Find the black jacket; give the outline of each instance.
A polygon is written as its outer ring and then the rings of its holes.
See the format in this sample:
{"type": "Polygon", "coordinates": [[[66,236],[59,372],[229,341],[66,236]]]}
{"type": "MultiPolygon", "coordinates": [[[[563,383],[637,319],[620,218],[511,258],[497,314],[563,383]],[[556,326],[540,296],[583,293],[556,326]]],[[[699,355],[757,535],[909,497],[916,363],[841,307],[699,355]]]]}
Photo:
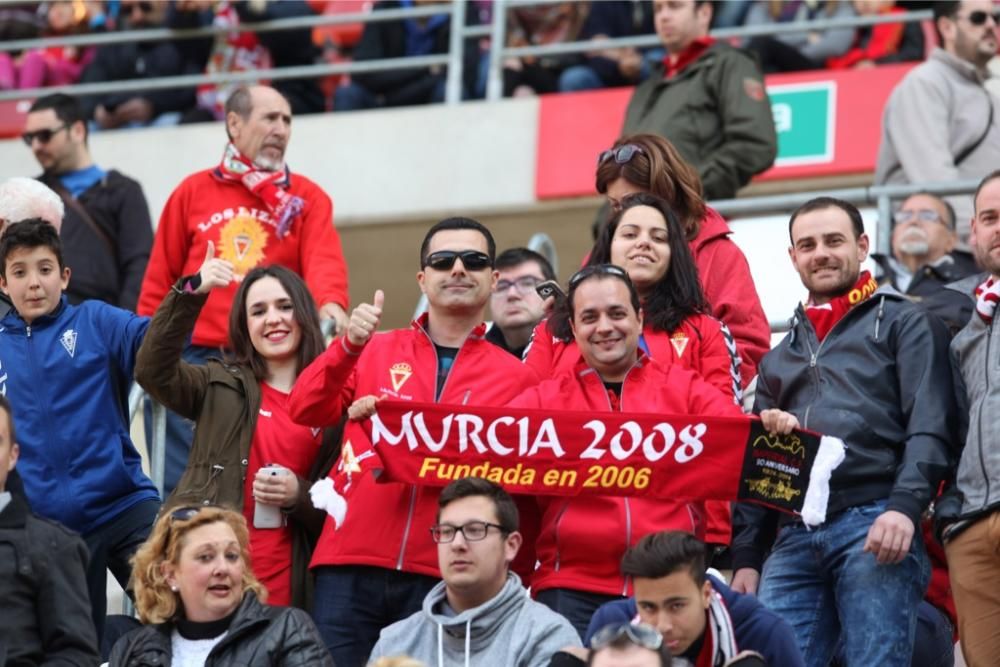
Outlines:
{"type": "Polygon", "coordinates": [[[75,667],[98,665],[100,661],[86,583],[88,553],[84,542],[76,535],[56,523],[33,515],[22,498],[15,494],[0,516],[0,664],[9,667],[24,667],[37,665],[75,667]]]}
{"type": "Polygon", "coordinates": [[[73,205],[71,196],[55,175],[44,174],[38,178],[60,195],[66,204],[63,224],[60,234],[66,263],[71,269],[71,277],[66,293],[71,303],[77,304],[86,299],[97,299],[130,311],[135,310],[152,245],[153,234],[148,205],[141,186],[138,182],[114,170],[110,170],[103,179],[81,194],[73,205]],[[93,224],[86,221],[77,206],[82,207],[89,215],[93,224]]]}
{"type": "MultiPolygon", "coordinates": [[[[946,285],[979,272],[974,260],[969,253],[956,250],[943,257],[933,265],[926,265],[914,274],[905,294],[912,301],[918,303],[929,312],[942,319],[953,335],[963,328],[971,315],[974,304],[966,297],[952,290],[945,290],[946,285]]],[[[872,257],[875,261],[879,270],[876,280],[881,284],[889,284],[898,289],[893,268],[888,256],[874,253],[872,257]]]]}
{"type": "MultiPolygon", "coordinates": [[[[827,516],[857,505],[888,498],[887,509],[903,512],[919,527],[920,517],[958,456],[957,413],[949,357],[949,335],[942,323],[889,287],[881,287],[870,299],[855,306],[836,324],[821,344],[801,306],[797,309],[789,335],[760,362],[754,413],[774,407],[793,413],[804,428],[841,438],[847,446],[846,457],[831,477],[827,516]]],[[[777,532],[779,514],[759,506],[738,503],[733,518],[733,568],[750,567],[759,570],[777,532]]]]}
{"type": "MultiPolygon", "coordinates": [[[[333,667],[334,663],[309,615],[299,609],[262,605],[253,592],[247,592],[226,635],[210,652],[204,667],[238,666],[243,667],[333,667]]],[[[171,635],[174,624],[168,623],[147,625],[124,636],[114,646],[109,661],[110,667],[168,667],[171,663],[171,635]]]]}

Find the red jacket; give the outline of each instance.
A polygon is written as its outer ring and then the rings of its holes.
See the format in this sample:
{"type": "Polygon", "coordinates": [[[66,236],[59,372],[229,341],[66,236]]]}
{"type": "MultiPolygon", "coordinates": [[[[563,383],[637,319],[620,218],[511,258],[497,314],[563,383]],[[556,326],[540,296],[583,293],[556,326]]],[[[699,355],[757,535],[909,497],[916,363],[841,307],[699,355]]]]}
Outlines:
{"type": "MultiPolygon", "coordinates": [[[[331,200],[319,186],[303,176],[291,174],[288,192],[305,200],[304,210],[292,223],[289,233],[282,240],[276,236],[276,227],[262,201],[238,182],[226,181],[216,176],[213,169],[196,173],[186,178],[171,195],[161,215],[137,307],[138,314],[153,315],[164,297],[180,277],[197,273],[205,258],[209,240],[215,244],[216,256],[233,262],[239,278],[260,264],[279,264],[291,269],[303,277],[318,305],[332,302],[346,308],[348,304],[347,266],[342,254],[339,236],[333,225],[331,200]]],[[[193,331],[192,342],[196,345],[211,347],[228,347],[228,318],[239,281],[235,281],[229,287],[212,290],[193,331]]]]}
{"type": "Polygon", "coordinates": [[[757,365],[770,348],[770,328],[754,284],[747,261],[742,251],[729,237],[732,232],[724,219],[713,209],[706,207],[706,214],[702,221],[699,233],[689,245],[693,254],[705,295],[710,305],[713,315],[727,325],[735,338],[742,363],[740,371],[744,387],[755,377],[757,365]]]}
{"type": "MultiPolygon", "coordinates": [[[[541,499],[541,530],[536,547],[540,564],[532,579],[532,589],[536,591],[554,588],[566,588],[609,595],[632,595],[631,584],[619,573],[619,564],[624,552],[646,534],[663,530],[683,530],[702,535],[701,503],[684,503],[636,498],[590,496],[586,497],[541,499]]],[[[642,355],[626,376],[617,410],[630,412],[730,416],[743,414],[733,400],[692,372],[677,365],[662,365],[642,355]]],[[[573,370],[525,391],[508,405],[514,407],[550,409],[554,406],[576,411],[609,412],[613,410],[609,394],[597,372],[580,361],[573,370]]]]}
{"type": "MultiPolygon", "coordinates": [[[[353,349],[345,339],[338,339],[299,375],[289,399],[289,411],[294,421],[314,428],[336,424],[355,399],[368,395],[384,395],[397,400],[435,402],[438,355],[426,329],[428,319],[426,314],[410,327],[376,334],[362,350],[353,349]]],[[[440,576],[436,547],[428,531],[435,522],[439,489],[398,483],[377,483],[366,474],[351,492],[350,508],[339,531],[328,516],[310,566],[353,564],[402,570],[436,577],[440,576]]],[[[472,332],[458,352],[438,402],[459,405],[502,406],[537,381],[533,373],[510,354],[484,339],[485,325],[481,325],[472,332]]]]}

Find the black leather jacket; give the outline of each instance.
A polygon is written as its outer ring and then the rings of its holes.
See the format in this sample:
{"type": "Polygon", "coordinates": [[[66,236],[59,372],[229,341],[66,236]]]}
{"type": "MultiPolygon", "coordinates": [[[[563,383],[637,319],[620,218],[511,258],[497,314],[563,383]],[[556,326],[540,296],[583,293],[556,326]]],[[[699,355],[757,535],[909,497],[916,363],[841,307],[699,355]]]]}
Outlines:
{"type": "MultiPolygon", "coordinates": [[[[244,667],[333,667],[334,663],[309,615],[300,609],[261,605],[254,593],[247,591],[225,637],[213,648],[205,662],[205,667],[218,667],[236,665],[244,667]]],[[[174,625],[169,623],[144,626],[122,637],[114,646],[109,661],[110,667],[169,667],[171,663],[171,635],[174,625]]]]}
{"type": "MultiPolygon", "coordinates": [[[[846,458],[831,476],[827,517],[843,509],[887,498],[887,509],[903,512],[919,527],[921,515],[958,456],[957,415],[948,348],[950,335],[940,322],[890,287],[882,287],[869,299],[850,310],[820,343],[801,306],[797,309],[789,335],[764,358],[760,366],[754,412],[776,407],[794,414],[805,428],[841,438],[847,446],[846,458]]],[[[758,506],[738,504],[733,519],[733,568],[750,567],[759,570],[775,536],[779,521],[777,513],[758,506]]]]}

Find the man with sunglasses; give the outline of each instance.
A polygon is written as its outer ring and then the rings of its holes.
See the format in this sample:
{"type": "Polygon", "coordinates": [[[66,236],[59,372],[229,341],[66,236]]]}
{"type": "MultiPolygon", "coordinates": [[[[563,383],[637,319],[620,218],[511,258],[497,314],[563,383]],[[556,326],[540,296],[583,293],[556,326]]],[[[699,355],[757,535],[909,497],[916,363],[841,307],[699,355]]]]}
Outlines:
{"type": "MultiPolygon", "coordinates": [[[[484,339],[483,313],[499,274],[494,269],[495,243],[489,230],[477,221],[461,217],[442,220],[428,231],[420,248],[417,281],[428,302],[428,311],[408,328],[378,333],[385,296],[379,289],[371,302],[355,307],[345,333],[300,374],[289,400],[291,418],[311,428],[337,424],[348,410],[357,417],[353,404],[361,398],[372,412],[379,396],[396,400],[494,406],[503,405],[537,381],[533,372],[511,355],[484,339]]],[[[351,510],[340,528],[327,519],[311,564],[316,576],[314,619],[337,665],[364,665],[381,629],[418,611],[440,573],[435,546],[421,527],[434,524],[439,490],[397,483],[376,484],[370,476],[364,476],[352,490],[351,510]]],[[[534,563],[533,539],[529,538],[519,557],[529,574],[534,563]]],[[[534,525],[534,515],[523,516],[526,526],[534,525]]],[[[345,458],[354,455],[345,443],[345,458]]]]}
{"type": "Polygon", "coordinates": [[[512,497],[497,484],[481,478],[470,477],[453,481],[440,493],[436,523],[430,528],[431,538],[437,545],[437,556],[442,580],[424,597],[422,610],[382,631],[370,659],[403,654],[433,665],[502,665],[506,667],[545,667],[559,649],[580,646],[579,638],[566,619],[531,599],[517,574],[509,569],[522,544],[517,507],[512,497]]]}
{"type": "Polygon", "coordinates": [[[622,135],[649,133],[666,137],[697,171],[701,179],[706,200],[731,198],[754,175],[771,167],[777,154],[776,131],[760,68],[751,56],[708,35],[716,3],[702,0],[655,0],[654,5],[654,26],[668,53],[662,64],[654,66],[648,78],[637,87],[628,105],[622,135]]]}
{"type": "MultiPolygon", "coordinates": [[[[978,179],[996,167],[996,157],[1000,152],[1000,108],[984,84],[988,76],[987,64],[998,50],[998,7],[990,0],[963,0],[959,2],[933,2],[934,22],[942,47],[935,48],[926,61],[909,72],[892,92],[884,110],[882,137],[875,174],[875,184],[905,184],[978,179]]],[[[968,244],[972,211],[971,200],[966,196],[948,198],[956,212],[958,238],[962,244],[968,244]]]]}
{"type": "Polygon", "coordinates": [[[114,169],[107,170],[95,163],[89,150],[87,120],[80,102],[69,95],[58,93],[37,99],[29,109],[22,138],[44,171],[38,179],[56,193],[64,204],[65,214],[60,234],[66,253],[66,263],[73,271],[73,280],[66,293],[72,304],[87,299],[97,299],[128,310],[135,311],[153,240],[149,209],[141,184],[114,169]]]}
{"type": "Polygon", "coordinates": [[[958,239],[955,227],[955,213],[950,203],[940,197],[927,193],[918,193],[907,198],[894,214],[890,256],[877,253],[871,255],[880,271],[875,279],[881,284],[889,284],[942,319],[954,334],[968,322],[972,309],[968,301],[955,291],[945,289],[945,285],[979,272],[971,254],[956,247],[958,239]]]}
{"type": "Polygon", "coordinates": [[[494,265],[499,275],[490,300],[492,323],[486,334],[486,339],[504,349],[520,359],[536,325],[544,318],[552,302],[551,298],[543,299],[536,291],[537,285],[556,277],[551,265],[542,255],[526,248],[511,248],[499,254],[494,265]]]}

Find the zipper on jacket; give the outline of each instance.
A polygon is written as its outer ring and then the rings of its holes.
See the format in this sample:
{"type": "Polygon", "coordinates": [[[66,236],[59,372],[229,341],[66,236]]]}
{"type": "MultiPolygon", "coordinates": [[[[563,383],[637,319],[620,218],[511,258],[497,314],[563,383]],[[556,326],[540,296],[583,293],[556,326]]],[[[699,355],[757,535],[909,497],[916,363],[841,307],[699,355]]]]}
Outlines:
{"type": "Polygon", "coordinates": [[[556,572],[560,571],[561,563],[561,556],[559,542],[559,529],[562,519],[568,508],[570,500],[566,499],[556,519],[554,532],[554,536],[556,551],[554,570],[556,572]]]}
{"type": "MultiPolygon", "coordinates": [[[[977,422],[978,449],[979,459],[982,474],[986,485],[984,497],[984,508],[989,505],[990,493],[990,477],[987,473],[987,469],[983,449],[982,425],[983,417],[983,408],[985,404],[985,397],[984,404],[980,406],[980,413],[977,422]]],[[[988,396],[990,388],[990,351],[994,328],[994,321],[991,321],[987,333],[985,361],[985,388],[984,397],[988,396]]]]}
{"type": "MultiPolygon", "coordinates": [[[[628,550],[631,543],[631,538],[632,522],[630,505],[628,497],[624,497],[624,504],[626,523],[626,534],[625,549],[628,550]]],[[[629,579],[627,576],[623,578],[623,586],[621,595],[624,597],[628,596],[628,591],[629,579]]]]}

